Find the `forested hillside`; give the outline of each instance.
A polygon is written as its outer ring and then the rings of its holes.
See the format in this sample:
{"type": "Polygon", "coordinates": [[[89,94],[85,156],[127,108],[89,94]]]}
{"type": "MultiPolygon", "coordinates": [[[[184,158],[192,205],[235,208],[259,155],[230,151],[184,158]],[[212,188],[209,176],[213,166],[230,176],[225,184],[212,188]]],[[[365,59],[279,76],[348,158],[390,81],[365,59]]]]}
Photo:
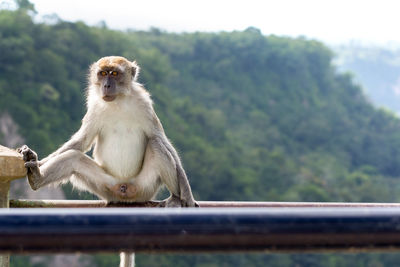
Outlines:
{"type": "MultiPolygon", "coordinates": [[[[196,198],[200,200],[316,201],[398,201],[400,197],[399,179],[400,173],[400,120],[382,110],[375,109],[366,99],[360,87],[354,84],[350,75],[339,74],[332,63],[333,55],[327,47],[317,41],[262,35],[255,27],[239,32],[173,34],[154,29],[150,31],[113,31],[104,26],[90,27],[81,22],[75,23],[53,20],[46,23],[34,23],[28,10],[21,8],[15,11],[0,10],[0,114],[7,112],[19,126],[20,133],[31,147],[39,152],[40,157],[45,156],[66,140],[79,128],[80,120],[85,112],[84,98],[88,65],[100,57],[110,55],[119,55],[136,60],[141,67],[140,80],[154,97],[155,107],[168,135],[180,152],[196,198]]],[[[353,255],[341,256],[328,254],[324,255],[217,255],[162,256],[138,255],[138,266],[239,266],[283,266],[352,266],[361,266],[376,262],[383,265],[399,259],[394,255],[353,255]]],[[[106,266],[117,261],[117,257],[102,256],[95,259],[99,266],[106,266]]],[[[14,261],[14,267],[26,259],[18,256],[14,261]]],[[[77,197],[76,193],[66,188],[67,195],[77,197]]]]}

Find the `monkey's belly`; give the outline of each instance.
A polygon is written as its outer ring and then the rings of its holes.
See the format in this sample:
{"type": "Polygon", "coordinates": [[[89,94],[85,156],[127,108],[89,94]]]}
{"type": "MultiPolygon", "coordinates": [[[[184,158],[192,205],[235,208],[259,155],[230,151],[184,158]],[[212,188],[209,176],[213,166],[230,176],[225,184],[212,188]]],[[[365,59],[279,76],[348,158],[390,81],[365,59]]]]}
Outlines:
{"type": "Polygon", "coordinates": [[[144,134],[137,132],[136,133],[122,134],[107,136],[99,136],[94,151],[94,155],[95,161],[109,173],[122,182],[128,181],[131,178],[135,177],[139,172],[142,166],[146,143],[144,134]]]}

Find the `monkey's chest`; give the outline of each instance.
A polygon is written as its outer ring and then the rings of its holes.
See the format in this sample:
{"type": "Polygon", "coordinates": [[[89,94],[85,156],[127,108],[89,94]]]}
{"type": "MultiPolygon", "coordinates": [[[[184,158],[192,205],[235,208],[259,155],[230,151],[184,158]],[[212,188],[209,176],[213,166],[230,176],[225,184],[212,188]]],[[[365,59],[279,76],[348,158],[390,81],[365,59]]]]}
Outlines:
{"type": "Polygon", "coordinates": [[[144,131],[138,127],[122,125],[117,123],[103,129],[98,136],[94,152],[94,157],[97,163],[103,167],[108,172],[115,177],[123,181],[136,176],[140,170],[142,165],[146,143],[144,131]]]}

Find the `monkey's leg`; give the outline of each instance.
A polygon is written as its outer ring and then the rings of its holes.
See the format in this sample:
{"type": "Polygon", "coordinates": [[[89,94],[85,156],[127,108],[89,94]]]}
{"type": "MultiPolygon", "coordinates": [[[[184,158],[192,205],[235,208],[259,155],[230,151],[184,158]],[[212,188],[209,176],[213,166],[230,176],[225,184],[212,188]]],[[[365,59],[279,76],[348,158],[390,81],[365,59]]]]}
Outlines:
{"type": "Polygon", "coordinates": [[[142,166],[141,170],[137,176],[132,179],[132,183],[129,184],[128,187],[133,186],[136,190],[136,199],[133,201],[143,202],[151,200],[154,197],[161,185],[160,174],[160,163],[157,159],[155,150],[150,141],[149,142],[146,148],[142,166]]]}
{"type": "Polygon", "coordinates": [[[36,190],[41,187],[54,182],[60,182],[65,179],[69,178],[73,175],[81,183],[78,185],[106,199],[110,198],[110,191],[105,185],[113,186],[117,183],[114,177],[108,174],[92,159],[83,153],[77,150],[69,150],[51,158],[40,167],[36,157],[30,155],[37,155],[25,145],[20,151],[26,161],[25,165],[28,169],[28,178],[32,189],[36,190]]]}
{"type": "Polygon", "coordinates": [[[182,198],[181,190],[182,190],[178,175],[178,167],[180,163],[176,161],[172,153],[167,148],[161,138],[153,138],[149,140],[146,148],[146,152],[141,171],[135,179],[134,183],[139,191],[138,196],[143,195],[143,201],[150,200],[156,193],[161,181],[163,182],[171,193],[171,197],[166,200],[161,204],[164,206],[172,207],[193,206],[197,206],[191,194],[189,185],[189,193],[190,197],[187,199],[192,200],[191,204],[182,198]]]}

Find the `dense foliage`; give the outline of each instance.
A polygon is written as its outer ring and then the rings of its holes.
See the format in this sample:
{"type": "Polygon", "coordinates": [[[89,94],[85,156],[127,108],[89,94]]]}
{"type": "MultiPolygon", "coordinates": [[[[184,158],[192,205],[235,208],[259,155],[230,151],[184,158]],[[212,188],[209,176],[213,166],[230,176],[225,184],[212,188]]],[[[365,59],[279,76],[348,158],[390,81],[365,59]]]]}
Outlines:
{"type": "MultiPolygon", "coordinates": [[[[21,8],[15,11],[0,10],[0,113],[7,111],[20,126],[20,133],[26,138],[26,142],[42,156],[52,151],[78,129],[85,110],[84,97],[87,68],[90,63],[105,55],[120,55],[137,60],[142,69],[140,79],[153,96],[155,106],[168,135],[181,153],[196,199],[203,200],[313,201],[398,201],[400,191],[397,177],[400,176],[400,121],[391,114],[373,107],[347,74],[338,74],[332,63],[332,52],[321,43],[300,38],[293,39],[262,35],[257,29],[250,28],[243,32],[215,33],[171,34],[155,29],[146,32],[134,31],[123,32],[111,30],[104,26],[90,27],[81,22],[73,23],[61,21],[54,17],[46,23],[34,23],[28,9],[21,8]]],[[[222,255],[158,256],[138,255],[138,266],[165,266],[174,261],[170,266],[235,266],[239,265],[260,266],[294,266],[345,266],[363,266],[367,263],[390,264],[396,256],[380,254],[347,256],[329,255],[288,256],[264,255],[222,255]]],[[[96,260],[99,266],[106,266],[117,259],[99,255],[96,260]]]]}

